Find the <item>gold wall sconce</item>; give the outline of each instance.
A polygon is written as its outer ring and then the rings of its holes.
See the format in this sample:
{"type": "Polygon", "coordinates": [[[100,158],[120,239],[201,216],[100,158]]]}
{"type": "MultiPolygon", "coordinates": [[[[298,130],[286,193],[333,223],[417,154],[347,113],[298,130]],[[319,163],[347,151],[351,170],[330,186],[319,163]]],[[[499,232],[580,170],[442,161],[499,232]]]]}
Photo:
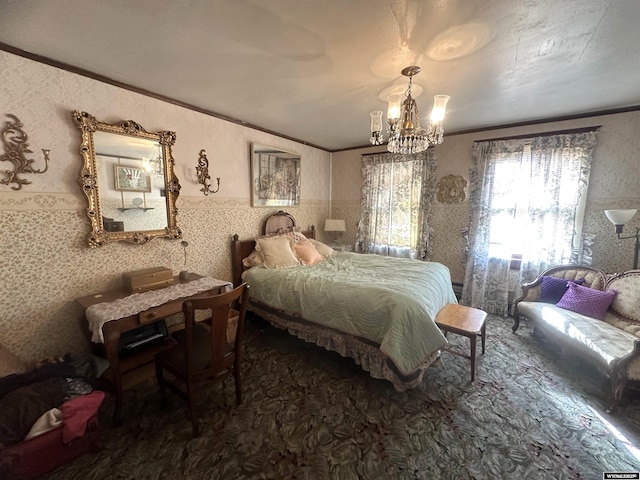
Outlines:
{"type": "Polygon", "coordinates": [[[220,186],[220,177],[216,178],[217,182],[217,186],[215,190],[211,189],[210,175],[208,170],[209,162],[206,156],[206,152],[203,148],[199,153],[198,166],[197,164],[196,168],[198,183],[202,184],[203,188],[199,189],[204,193],[205,196],[211,193],[218,193],[220,186]]]}
{"type": "Polygon", "coordinates": [[[7,161],[13,163],[13,170],[4,170],[5,178],[0,181],[1,184],[7,185],[15,183],[11,188],[14,190],[20,190],[24,185],[32,183],[31,181],[20,177],[20,175],[45,173],[48,169],[49,153],[50,149],[41,149],[44,155],[45,165],[44,170],[34,169],[33,164],[34,160],[26,158],[24,154],[33,153],[28,147],[27,141],[28,137],[22,128],[23,124],[15,115],[9,114],[6,115],[14,121],[6,121],[4,126],[0,133],[5,153],[0,156],[0,161],[7,161]]]}

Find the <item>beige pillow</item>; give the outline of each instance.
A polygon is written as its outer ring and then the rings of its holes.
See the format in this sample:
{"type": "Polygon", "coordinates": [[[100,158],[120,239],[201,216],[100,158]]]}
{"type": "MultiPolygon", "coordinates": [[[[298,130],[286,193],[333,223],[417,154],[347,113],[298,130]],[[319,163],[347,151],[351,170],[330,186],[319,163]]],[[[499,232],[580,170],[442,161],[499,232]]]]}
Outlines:
{"type": "Polygon", "coordinates": [[[332,256],[336,253],[332,248],[325,244],[321,242],[314,239],[309,239],[309,241],[313,244],[316,249],[322,256],[326,258],[332,256]]]}
{"type": "Polygon", "coordinates": [[[29,366],[0,343],[0,377],[2,377],[13,374],[19,374],[27,372],[29,370],[29,366]]]}
{"type": "Polygon", "coordinates": [[[271,233],[263,235],[256,237],[256,241],[259,239],[268,238],[272,238],[278,236],[282,236],[290,238],[294,243],[296,243],[306,239],[305,235],[298,231],[288,231],[280,230],[275,233],[271,233]]]}
{"type": "Polygon", "coordinates": [[[247,268],[252,268],[250,267],[258,266],[263,264],[263,260],[262,256],[260,252],[254,249],[250,255],[242,260],[243,266],[247,268]]]}
{"type": "Polygon", "coordinates": [[[273,236],[275,237],[259,238],[256,241],[256,248],[261,254],[266,268],[282,268],[299,266],[300,264],[292,249],[292,240],[285,236],[273,236]]]}
{"type": "Polygon", "coordinates": [[[297,257],[303,265],[308,266],[314,265],[326,259],[321,255],[312,243],[307,239],[304,240],[293,244],[293,248],[295,253],[297,257]]]}
{"type": "Polygon", "coordinates": [[[298,231],[292,231],[284,233],[284,236],[286,236],[292,239],[294,244],[307,240],[306,236],[300,232],[298,231]]]}

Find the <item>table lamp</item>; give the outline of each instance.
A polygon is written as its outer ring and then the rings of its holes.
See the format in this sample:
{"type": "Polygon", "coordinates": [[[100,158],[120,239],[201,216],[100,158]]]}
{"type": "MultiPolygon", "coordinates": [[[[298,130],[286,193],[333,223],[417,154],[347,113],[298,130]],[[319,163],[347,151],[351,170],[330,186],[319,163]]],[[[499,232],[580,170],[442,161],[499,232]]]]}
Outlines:
{"type": "Polygon", "coordinates": [[[324,232],[330,232],[333,244],[337,244],[338,235],[341,233],[346,231],[345,219],[325,219],[324,232]]]}

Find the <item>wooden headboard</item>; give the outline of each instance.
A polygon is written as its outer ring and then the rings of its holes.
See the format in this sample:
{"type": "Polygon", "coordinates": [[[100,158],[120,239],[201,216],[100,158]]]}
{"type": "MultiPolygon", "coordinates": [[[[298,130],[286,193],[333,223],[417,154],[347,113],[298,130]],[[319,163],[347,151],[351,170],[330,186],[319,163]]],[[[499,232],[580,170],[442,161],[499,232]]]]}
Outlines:
{"type": "MultiPolygon", "coordinates": [[[[247,240],[240,240],[238,234],[234,234],[231,247],[232,267],[233,283],[235,287],[242,283],[242,274],[244,271],[242,260],[250,255],[253,251],[255,247],[255,239],[247,240]]],[[[290,230],[295,227],[295,219],[284,211],[280,211],[266,218],[263,228],[263,234],[269,234],[281,232],[286,230],[280,226],[274,231],[270,231],[268,226],[274,224],[281,225],[280,219],[286,217],[294,224],[287,228],[290,230]],[[271,220],[276,217],[278,221],[274,222],[271,220]]],[[[316,231],[313,225],[308,230],[300,232],[308,238],[316,239],[316,231]]]]}

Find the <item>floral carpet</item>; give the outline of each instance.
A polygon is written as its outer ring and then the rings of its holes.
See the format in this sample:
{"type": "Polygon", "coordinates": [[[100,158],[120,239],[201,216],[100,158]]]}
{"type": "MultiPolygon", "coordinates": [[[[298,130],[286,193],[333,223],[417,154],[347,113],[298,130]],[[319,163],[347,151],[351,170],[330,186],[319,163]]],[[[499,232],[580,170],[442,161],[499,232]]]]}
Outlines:
{"type": "MultiPolygon", "coordinates": [[[[114,404],[107,400],[101,415],[102,431],[100,450],[83,456],[51,473],[51,479],[386,479],[602,479],[604,472],[638,472],[640,468],[640,394],[627,390],[616,414],[604,414],[609,383],[573,358],[563,356],[523,324],[515,336],[511,331],[511,319],[488,317],[486,353],[478,356],[476,380],[470,383],[470,361],[444,352],[441,365],[432,367],[420,387],[400,394],[386,381],[372,379],[351,360],[306,343],[255,319],[247,323],[244,340],[243,405],[236,406],[232,379],[201,387],[198,409],[202,434],[194,440],[183,401],[169,393],[169,409],[162,410],[155,380],[125,392],[124,422],[116,427],[110,422],[114,404]]],[[[468,339],[450,335],[450,341],[468,350],[468,339]]]]}

